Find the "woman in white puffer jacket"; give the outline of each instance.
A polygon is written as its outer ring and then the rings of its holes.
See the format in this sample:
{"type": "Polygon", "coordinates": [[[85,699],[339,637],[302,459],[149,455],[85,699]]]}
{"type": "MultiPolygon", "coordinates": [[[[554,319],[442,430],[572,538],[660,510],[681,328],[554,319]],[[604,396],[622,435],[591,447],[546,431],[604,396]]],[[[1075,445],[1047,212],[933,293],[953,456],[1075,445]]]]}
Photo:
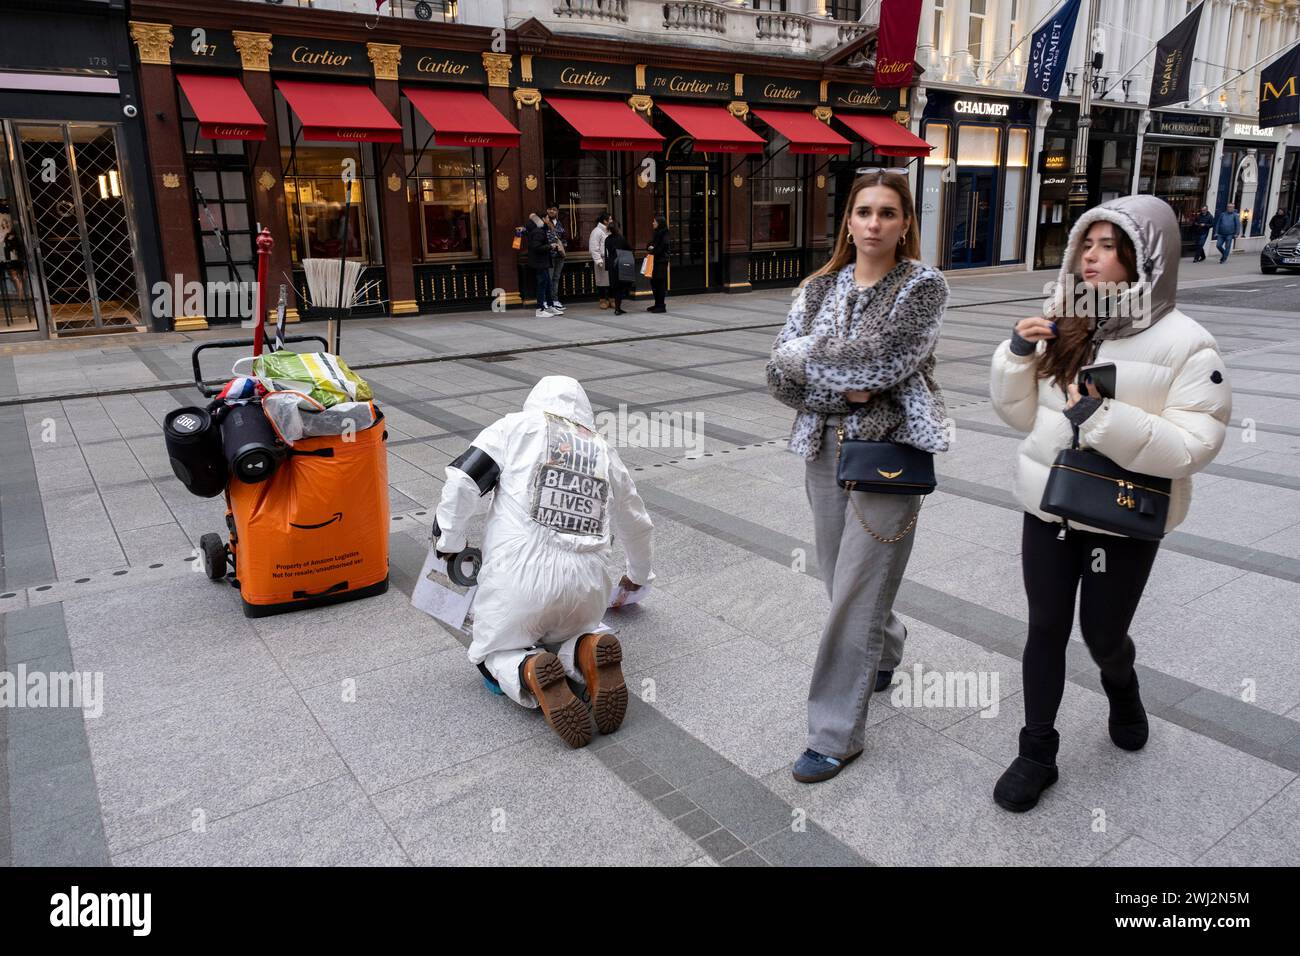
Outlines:
{"type": "Polygon", "coordinates": [[[1135,649],[1128,632],[1160,543],[1121,536],[1069,522],[1039,509],[1051,467],[1078,427],[1080,447],[1092,449],[1131,471],[1173,480],[1166,533],[1184,520],[1191,500],[1191,476],[1211,462],[1223,444],[1231,409],[1231,392],[1214,337],[1174,305],[1181,241],[1176,216],[1163,199],[1131,195],[1086,211],[1071,230],[1049,317],[1024,318],[997,350],[992,362],[991,395],[996,412],[1008,425],[1030,434],[1019,447],[1014,489],[1025,510],[1022,538],[1022,566],[1029,607],[1029,630],[1023,660],[1025,724],[1019,735],[1019,755],[995,785],[994,800],[1009,811],[1027,811],[1057,778],[1055,759],[1060,739],[1054,725],[1064,688],[1066,650],[1078,592],[1081,634],[1101,672],[1101,683],[1110,703],[1109,730],[1113,743],[1129,751],[1142,748],[1150,732],[1134,669],[1135,649]],[[1093,291],[1102,283],[1128,283],[1124,308],[1086,311],[1067,308],[1081,290],[1093,291]],[[1083,365],[1115,363],[1115,398],[1102,398],[1092,385],[1081,395],[1076,382],[1083,365]]]}

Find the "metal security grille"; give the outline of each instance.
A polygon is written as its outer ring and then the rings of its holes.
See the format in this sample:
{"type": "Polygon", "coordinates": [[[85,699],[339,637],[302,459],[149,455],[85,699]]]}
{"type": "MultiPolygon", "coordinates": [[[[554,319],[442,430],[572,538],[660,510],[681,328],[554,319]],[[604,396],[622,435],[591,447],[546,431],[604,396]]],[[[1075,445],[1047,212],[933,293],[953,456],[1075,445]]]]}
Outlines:
{"type": "Polygon", "coordinates": [[[52,327],[58,333],[136,328],[141,318],[140,295],[125,179],[112,126],[60,125],[19,125],[17,132],[34,227],[37,255],[52,327]]]}

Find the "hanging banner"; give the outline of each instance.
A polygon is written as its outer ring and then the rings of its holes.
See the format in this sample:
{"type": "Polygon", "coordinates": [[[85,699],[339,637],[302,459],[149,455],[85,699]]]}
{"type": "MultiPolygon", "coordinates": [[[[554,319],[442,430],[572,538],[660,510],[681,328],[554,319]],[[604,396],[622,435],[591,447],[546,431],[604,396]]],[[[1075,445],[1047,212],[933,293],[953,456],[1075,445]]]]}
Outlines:
{"type": "Polygon", "coordinates": [[[1260,106],[1259,127],[1266,128],[1282,125],[1300,123],[1300,93],[1297,88],[1300,81],[1300,43],[1261,72],[1259,99],[1260,106]]]}
{"type": "Polygon", "coordinates": [[[1199,25],[1204,3],[1201,3],[1174,28],[1159,41],[1157,47],[1149,106],[1153,108],[1184,102],[1189,98],[1188,87],[1199,25]]]}
{"type": "Polygon", "coordinates": [[[878,49],[875,70],[875,86],[883,88],[906,87],[912,84],[915,54],[922,4],[922,0],[882,0],[879,29],[878,49]]]}
{"type": "Polygon", "coordinates": [[[1056,101],[1059,97],[1061,84],[1068,64],[1068,56],[1080,7],[1082,0],[1068,0],[1045,25],[1034,33],[1031,40],[1029,60],[1024,93],[1056,101]]]}

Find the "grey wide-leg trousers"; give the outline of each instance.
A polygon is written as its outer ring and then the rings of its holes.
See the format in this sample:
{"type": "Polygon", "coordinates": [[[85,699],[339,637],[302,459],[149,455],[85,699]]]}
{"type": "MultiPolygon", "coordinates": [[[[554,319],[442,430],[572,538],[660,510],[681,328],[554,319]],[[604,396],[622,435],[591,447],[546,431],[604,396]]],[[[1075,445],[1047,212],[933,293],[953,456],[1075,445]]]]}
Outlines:
{"type": "MultiPolygon", "coordinates": [[[[836,482],[837,437],[832,423],[825,431],[818,459],[806,463],[806,490],[812,512],[818,561],[831,601],[830,613],[823,630],[808,697],[809,749],[842,759],[862,751],[868,702],[873,691],[877,670],[894,670],[901,662],[906,629],[892,609],[915,538],[915,527],[904,539],[890,545],[877,541],[862,526],[848,498],[836,482]]],[[[865,520],[878,535],[889,539],[902,531],[921,504],[921,496],[853,492],[853,496],[865,520]]]]}

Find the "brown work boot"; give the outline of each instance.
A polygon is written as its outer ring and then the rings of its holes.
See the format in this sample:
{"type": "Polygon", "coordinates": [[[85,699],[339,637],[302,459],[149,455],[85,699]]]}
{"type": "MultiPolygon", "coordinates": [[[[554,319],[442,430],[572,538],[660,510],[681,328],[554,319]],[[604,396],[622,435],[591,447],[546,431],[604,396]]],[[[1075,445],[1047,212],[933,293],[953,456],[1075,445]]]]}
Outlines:
{"type": "Polygon", "coordinates": [[[621,669],[622,653],[621,646],[614,634],[584,634],[579,640],[575,653],[575,661],[586,682],[593,716],[598,730],[605,735],[617,730],[623,721],[628,703],[628,692],[621,669]]]}
{"type": "Polygon", "coordinates": [[[539,702],[545,718],[555,732],[574,749],[585,746],[592,738],[587,710],[569,688],[563,666],[553,653],[543,652],[527,657],[521,668],[522,683],[539,702]]]}

